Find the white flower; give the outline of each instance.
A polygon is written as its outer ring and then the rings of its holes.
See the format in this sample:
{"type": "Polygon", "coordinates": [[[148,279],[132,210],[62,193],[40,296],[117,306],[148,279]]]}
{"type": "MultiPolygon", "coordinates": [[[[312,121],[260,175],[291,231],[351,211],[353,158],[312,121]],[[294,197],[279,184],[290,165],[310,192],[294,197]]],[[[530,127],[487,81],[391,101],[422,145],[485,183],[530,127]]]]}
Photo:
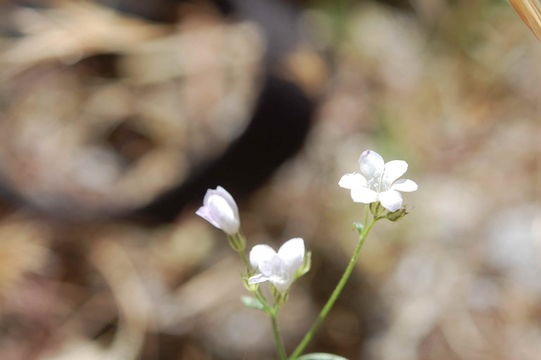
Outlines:
{"type": "Polygon", "coordinates": [[[351,190],[351,196],[354,202],[356,202],[368,204],[379,201],[384,208],[391,212],[394,212],[402,207],[403,200],[399,191],[404,192],[412,192],[417,190],[418,186],[414,181],[407,179],[396,180],[400,177],[407,171],[408,166],[407,162],[400,160],[395,160],[385,163],[382,157],[374,151],[370,150],[366,150],[361,155],[359,159],[360,173],[345,174],[340,180],[338,184],[342,187],[351,190]]]}
{"type": "Polygon", "coordinates": [[[216,227],[231,235],[238,233],[240,224],[238,209],[236,202],[233,198],[225,189],[219,186],[215,190],[211,189],[208,189],[204,197],[204,204],[196,212],[196,214],[202,217],[216,227]]]}
{"type": "Polygon", "coordinates": [[[294,280],[297,272],[303,264],[305,252],[305,246],[302,238],[293,238],[284,243],[276,253],[269,245],[255,245],[250,252],[250,262],[253,268],[260,272],[249,278],[249,284],[255,284],[269,281],[275,286],[278,291],[282,292],[286,291],[294,280]]]}

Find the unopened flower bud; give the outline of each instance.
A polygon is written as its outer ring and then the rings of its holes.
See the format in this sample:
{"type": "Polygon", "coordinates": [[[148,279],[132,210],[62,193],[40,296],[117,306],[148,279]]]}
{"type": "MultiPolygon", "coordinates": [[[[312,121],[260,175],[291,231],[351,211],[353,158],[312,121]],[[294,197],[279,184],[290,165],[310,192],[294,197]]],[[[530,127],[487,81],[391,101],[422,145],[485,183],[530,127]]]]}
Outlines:
{"type": "Polygon", "coordinates": [[[209,222],[214,226],[222,230],[229,235],[233,235],[239,233],[240,221],[238,212],[238,208],[234,199],[225,189],[219,186],[214,190],[209,188],[207,191],[204,198],[204,204],[195,213],[209,222]]]}

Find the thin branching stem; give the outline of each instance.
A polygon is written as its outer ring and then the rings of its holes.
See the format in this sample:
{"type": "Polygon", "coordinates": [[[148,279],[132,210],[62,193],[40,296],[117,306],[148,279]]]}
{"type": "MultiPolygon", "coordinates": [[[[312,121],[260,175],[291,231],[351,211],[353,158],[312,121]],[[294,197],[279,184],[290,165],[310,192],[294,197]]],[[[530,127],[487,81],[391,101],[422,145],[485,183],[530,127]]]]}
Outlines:
{"type": "Polygon", "coordinates": [[[277,309],[274,309],[276,310],[269,314],[271,318],[272,328],[276,349],[279,356],[280,360],[287,360],[287,356],[283,342],[280,333],[277,321],[277,309]]]}
{"type": "MultiPolygon", "coordinates": [[[[378,219],[373,216],[370,222],[367,226],[365,220],[365,226],[359,236],[359,238],[352,256],[343,274],[334,290],[320,312],[313,324],[289,358],[289,360],[296,360],[301,355],[320,327],[335,303],[349,278],[357,262],[359,256],[368,234],[378,219]]],[[[367,217],[368,207],[365,210],[365,218],[367,217]]]]}

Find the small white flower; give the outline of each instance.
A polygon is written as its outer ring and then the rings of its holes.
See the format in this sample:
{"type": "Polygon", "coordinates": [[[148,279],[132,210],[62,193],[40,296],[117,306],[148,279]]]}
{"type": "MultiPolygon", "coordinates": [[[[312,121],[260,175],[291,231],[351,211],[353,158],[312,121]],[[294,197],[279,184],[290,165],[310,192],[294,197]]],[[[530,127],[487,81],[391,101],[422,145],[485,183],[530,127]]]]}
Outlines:
{"type": "Polygon", "coordinates": [[[361,155],[359,159],[360,173],[345,174],[339,181],[339,186],[351,190],[351,196],[354,202],[356,202],[368,204],[379,201],[384,208],[391,212],[394,212],[402,207],[403,200],[399,191],[404,192],[412,192],[417,190],[418,186],[414,181],[407,179],[402,179],[398,180],[407,170],[408,166],[407,162],[400,160],[395,160],[385,163],[382,157],[374,151],[370,150],[366,150],[361,155]]]}
{"type": "Polygon", "coordinates": [[[295,279],[295,276],[300,267],[303,265],[305,253],[305,246],[302,238],[293,238],[284,243],[277,252],[268,245],[255,245],[250,252],[250,262],[253,268],[260,272],[249,278],[249,284],[255,284],[269,281],[275,286],[278,291],[283,292],[287,290],[295,279]]]}
{"type": "Polygon", "coordinates": [[[204,204],[196,212],[196,214],[202,217],[216,227],[231,235],[238,233],[240,224],[238,209],[236,202],[233,198],[225,189],[219,186],[215,190],[211,189],[208,189],[204,197],[204,204]]]}

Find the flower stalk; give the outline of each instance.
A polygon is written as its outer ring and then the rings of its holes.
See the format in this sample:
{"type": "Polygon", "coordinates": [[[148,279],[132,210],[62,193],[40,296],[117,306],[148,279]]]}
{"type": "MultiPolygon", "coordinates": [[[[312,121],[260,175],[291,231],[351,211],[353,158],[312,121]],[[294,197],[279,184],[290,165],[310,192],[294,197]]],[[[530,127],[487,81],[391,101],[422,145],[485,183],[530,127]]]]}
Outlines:
{"type": "MultiPolygon", "coordinates": [[[[296,360],[301,355],[320,327],[340,295],[352,272],[355,267],[364,244],[369,233],[375,224],[379,220],[377,217],[373,216],[369,224],[363,228],[359,235],[359,239],[357,243],[352,256],[344,272],[335,288],[311,327],[295,349],[289,358],[289,360],[296,360]]],[[[365,219],[368,213],[368,209],[365,207],[365,219]]]]}
{"type": "Polygon", "coordinates": [[[288,359],[287,355],[282,339],[279,329],[277,321],[277,313],[278,308],[275,308],[270,314],[273,335],[275,342],[275,344],[280,360],[286,360],[288,359]]]}
{"type": "Polygon", "coordinates": [[[252,271],[248,257],[245,250],[246,244],[246,240],[244,236],[239,232],[232,235],[228,235],[228,239],[230,247],[238,254],[242,261],[246,269],[247,276],[251,276],[253,271],[252,271]]]}

